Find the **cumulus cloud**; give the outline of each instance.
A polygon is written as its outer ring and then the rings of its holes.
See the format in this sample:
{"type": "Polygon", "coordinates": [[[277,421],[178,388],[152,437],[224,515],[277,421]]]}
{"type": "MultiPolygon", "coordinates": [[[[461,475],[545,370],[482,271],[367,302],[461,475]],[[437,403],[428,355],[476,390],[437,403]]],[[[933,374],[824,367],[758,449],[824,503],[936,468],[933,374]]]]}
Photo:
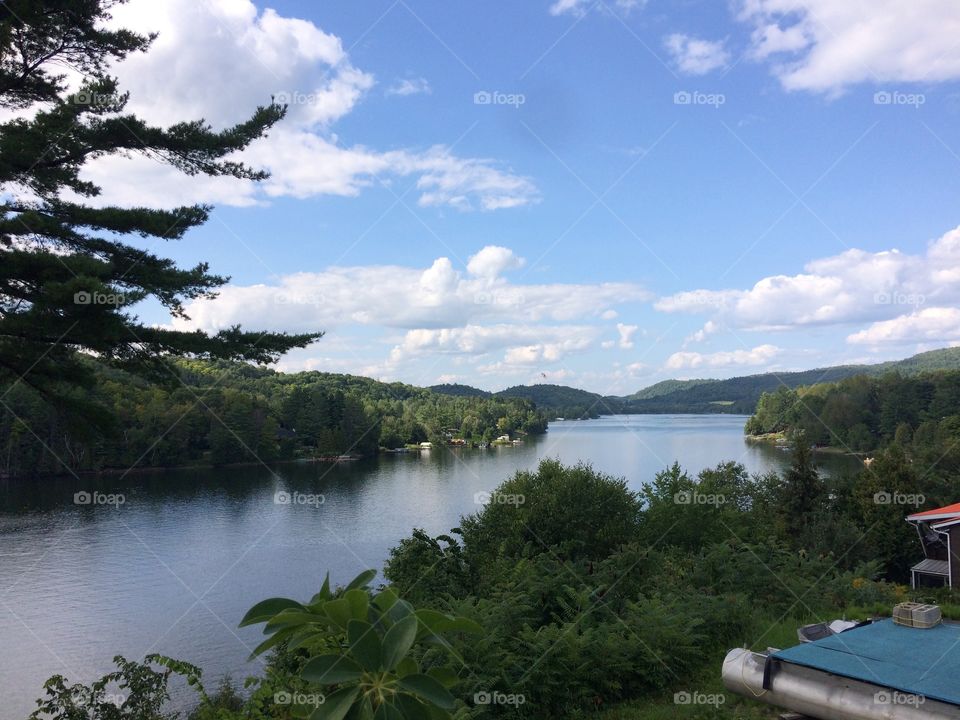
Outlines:
{"type": "Polygon", "coordinates": [[[895,250],[874,252],[852,249],[838,255],[812,261],[797,275],[779,275],[762,278],[749,289],[697,290],[683,292],[659,299],[654,307],[664,312],[684,312],[712,316],[710,320],[736,329],[755,330],[782,330],[805,326],[826,326],[865,322],[878,322],[908,314],[922,307],[960,302],[960,228],[956,228],[930,243],[923,254],[909,254],[895,250]]]}
{"type": "MultiPolygon", "coordinates": [[[[238,323],[253,327],[272,327],[293,332],[341,327],[355,324],[414,330],[454,328],[509,321],[516,324],[567,323],[584,318],[596,318],[612,306],[649,298],[646,290],[632,283],[572,284],[513,284],[499,274],[524,262],[507,248],[488,245],[470,258],[466,273],[456,269],[448,257],[439,257],[427,268],[386,265],[331,267],[319,272],[302,272],[281,277],[275,284],[227,285],[216,299],[193,301],[185,307],[190,320],[175,319],[175,326],[213,331],[238,323]]],[[[519,339],[512,345],[532,344],[534,339],[519,339]]]]}
{"type": "Polygon", "coordinates": [[[485,278],[495,278],[508,269],[518,269],[524,265],[524,259],[517,256],[510,249],[500,246],[487,246],[468,259],[467,269],[470,274],[485,278]]]}
{"type": "Polygon", "coordinates": [[[724,67],[729,63],[730,57],[722,41],[711,41],[676,32],[666,37],[664,43],[679,71],[689,75],[704,75],[714,70],[724,67]]]}
{"type": "Polygon", "coordinates": [[[780,348],[769,344],[763,344],[748,350],[723,351],[712,353],[702,353],[683,351],[672,354],[667,360],[665,365],[667,369],[675,370],[686,369],[713,368],[725,368],[739,366],[754,366],[765,365],[782,352],[780,348]]]}
{"type": "MultiPolygon", "coordinates": [[[[132,55],[113,69],[123,88],[131,93],[128,109],[151,122],[163,125],[201,117],[219,129],[247,119],[252,109],[273,99],[288,106],[288,114],[270,133],[233,158],[270,171],[272,178],[261,184],[230,178],[186,177],[171,168],[144,157],[103,157],[89,162],[82,175],[105,188],[99,203],[129,203],[135,188],[137,204],[156,207],[196,201],[244,206],[283,196],[302,198],[319,195],[351,196],[376,183],[396,177],[415,177],[420,205],[493,210],[536,203],[539,195],[532,181],[488,158],[461,158],[446,147],[379,151],[359,144],[347,145],[331,131],[334,124],[356,108],[376,82],[373,76],[353,65],[339,38],[302,19],[283,17],[270,8],[260,13],[250,0],[222,0],[200,3],[184,0],[154,3],[135,0],[114,10],[114,26],[161,33],[148,53],[132,55]]],[[[427,81],[416,79],[387,88],[401,95],[428,91],[427,81]]]]}
{"type": "Polygon", "coordinates": [[[900,345],[927,342],[942,343],[946,341],[951,342],[960,340],[960,309],[953,307],[929,307],[914,313],[902,315],[896,318],[874,323],[867,328],[849,336],[848,341],[854,344],[875,346],[888,345],[900,345]]]}
{"type": "Polygon", "coordinates": [[[835,93],[857,83],[903,82],[908,83],[951,81],[960,78],[960,46],[955,42],[960,33],[960,5],[953,0],[873,0],[869,3],[839,2],[835,0],[739,0],[738,17],[753,27],[750,52],[753,58],[771,63],[773,71],[785,89],[835,93]]]}

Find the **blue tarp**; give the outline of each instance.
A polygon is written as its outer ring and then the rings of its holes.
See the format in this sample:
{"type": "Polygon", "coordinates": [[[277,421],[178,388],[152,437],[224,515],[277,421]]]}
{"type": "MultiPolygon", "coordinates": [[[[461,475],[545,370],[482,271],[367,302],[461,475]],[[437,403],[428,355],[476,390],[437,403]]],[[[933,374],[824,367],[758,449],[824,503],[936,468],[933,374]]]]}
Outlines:
{"type": "Polygon", "coordinates": [[[776,652],[773,656],[784,661],[883,686],[899,691],[960,705],[960,624],[942,624],[929,629],[908,628],[894,624],[892,620],[883,620],[811,643],[802,644],[776,652]]]}

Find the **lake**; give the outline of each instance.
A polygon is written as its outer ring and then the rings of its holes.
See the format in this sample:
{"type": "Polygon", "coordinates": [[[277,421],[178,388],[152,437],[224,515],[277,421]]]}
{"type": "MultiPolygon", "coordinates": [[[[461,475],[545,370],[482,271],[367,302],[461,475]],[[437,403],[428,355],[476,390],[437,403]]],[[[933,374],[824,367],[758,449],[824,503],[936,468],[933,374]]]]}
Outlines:
{"type": "MultiPolygon", "coordinates": [[[[516,446],[485,449],[435,449],[422,455],[399,455],[333,465],[308,463],[209,470],[178,470],[93,480],[59,479],[37,483],[0,481],[0,693],[2,718],[25,719],[50,674],[88,683],[110,669],[114,654],[137,660],[154,651],[201,665],[208,688],[225,673],[238,680],[258,671],[259,663],[245,660],[261,636],[256,628],[237,629],[238,620],[256,601],[275,595],[306,599],[319,589],[325,572],[342,584],[367,567],[380,568],[390,549],[417,526],[434,535],[457,525],[459,516],[476,511],[475,494],[491,490],[519,469],[533,469],[540,458],[555,457],[565,462],[589,461],[599,471],[626,478],[631,488],[639,488],[676,460],[691,473],[727,460],[741,461],[752,473],[782,469],[791,457],[771,446],[747,443],[743,437],[744,415],[636,415],[551,423],[547,434],[516,446]],[[88,493],[96,502],[78,506],[75,493],[88,493]]],[[[826,473],[855,469],[859,462],[846,456],[818,456],[826,473]]]]}

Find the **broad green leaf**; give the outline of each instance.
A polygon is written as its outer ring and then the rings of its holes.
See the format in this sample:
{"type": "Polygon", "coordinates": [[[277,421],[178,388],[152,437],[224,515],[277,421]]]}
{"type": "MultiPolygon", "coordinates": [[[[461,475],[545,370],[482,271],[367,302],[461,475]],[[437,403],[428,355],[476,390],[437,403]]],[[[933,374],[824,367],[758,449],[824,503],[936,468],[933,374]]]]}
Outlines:
{"type": "Polygon", "coordinates": [[[347,720],[374,720],[374,713],[371,701],[368,696],[364,696],[360,700],[353,705],[347,716],[347,720]]]}
{"type": "Polygon", "coordinates": [[[420,630],[420,634],[431,633],[439,633],[443,631],[443,627],[445,623],[449,622],[450,618],[442,613],[434,610],[426,609],[419,609],[414,612],[422,626],[420,630]]]}
{"type": "Polygon", "coordinates": [[[416,616],[410,615],[395,623],[386,633],[382,642],[382,662],[384,670],[392,670],[408,653],[416,638],[418,623],[416,616]]]}
{"type": "Polygon", "coordinates": [[[376,595],[373,600],[374,605],[382,612],[387,612],[399,599],[396,593],[392,589],[388,587],[376,595]]]}
{"type": "Polygon", "coordinates": [[[420,672],[419,666],[417,662],[414,658],[408,656],[402,659],[397,665],[394,672],[400,677],[407,675],[418,673],[420,672]]]}
{"type": "Polygon", "coordinates": [[[335,624],[341,628],[346,629],[349,620],[352,619],[352,609],[349,601],[343,598],[326,602],[323,606],[325,612],[335,624]]]}
{"type": "Polygon", "coordinates": [[[305,612],[298,608],[292,608],[280,612],[268,621],[263,632],[269,632],[280,628],[287,627],[297,626],[305,624],[321,623],[326,626],[329,623],[326,617],[317,613],[305,612]]]}
{"type": "Polygon", "coordinates": [[[368,617],[369,595],[365,590],[353,589],[345,593],[343,597],[350,605],[351,615],[355,619],[367,621],[368,617]]]}
{"type": "Polygon", "coordinates": [[[301,677],[308,681],[323,684],[332,684],[357,680],[362,676],[362,668],[353,660],[345,656],[337,655],[322,655],[311,659],[306,663],[301,672],[301,677]]]}
{"type": "Polygon", "coordinates": [[[295,632],[296,628],[286,628],[275,633],[259,644],[251,653],[247,660],[252,660],[267,650],[272,648],[281,642],[289,638],[295,632]]]}
{"type": "Polygon", "coordinates": [[[427,706],[415,698],[409,695],[400,694],[396,696],[395,701],[396,706],[401,710],[406,720],[431,720],[431,716],[427,706]]]}
{"type": "Polygon", "coordinates": [[[458,675],[451,668],[443,666],[436,666],[431,668],[427,672],[428,675],[438,681],[442,685],[448,689],[457,683],[459,679],[458,675]]]}
{"type": "Polygon", "coordinates": [[[395,707],[391,704],[383,703],[378,708],[374,716],[374,720],[405,720],[404,715],[395,707]]]}
{"type": "Polygon", "coordinates": [[[337,691],[331,695],[326,697],[325,702],[317,707],[310,717],[311,720],[342,720],[350,710],[356,698],[360,691],[360,687],[348,687],[337,691]]]}
{"type": "Polygon", "coordinates": [[[455,703],[453,696],[436,680],[427,675],[415,674],[399,679],[398,684],[403,688],[411,692],[433,704],[445,709],[451,709],[455,703]]]}
{"type": "Polygon", "coordinates": [[[333,598],[333,596],[330,590],[329,576],[329,572],[325,575],[325,579],[320,591],[313,595],[308,606],[312,608],[321,604],[333,598]]]}
{"type": "Polygon", "coordinates": [[[350,646],[350,654],[359,662],[363,669],[372,672],[380,669],[381,657],[381,643],[380,638],[373,626],[369,623],[361,620],[351,619],[348,624],[348,639],[350,646]]]}
{"type": "Polygon", "coordinates": [[[304,606],[295,600],[284,598],[271,598],[260,602],[255,605],[248,611],[240,622],[239,627],[243,627],[248,625],[266,621],[283,610],[290,608],[304,609],[304,606]]]}
{"type": "Polygon", "coordinates": [[[360,574],[346,586],[347,591],[366,587],[376,576],[377,572],[375,569],[368,569],[360,574]]]}
{"type": "Polygon", "coordinates": [[[409,615],[412,615],[414,611],[413,606],[408,602],[399,598],[391,607],[388,613],[388,617],[394,622],[398,621],[403,618],[409,615]]]}

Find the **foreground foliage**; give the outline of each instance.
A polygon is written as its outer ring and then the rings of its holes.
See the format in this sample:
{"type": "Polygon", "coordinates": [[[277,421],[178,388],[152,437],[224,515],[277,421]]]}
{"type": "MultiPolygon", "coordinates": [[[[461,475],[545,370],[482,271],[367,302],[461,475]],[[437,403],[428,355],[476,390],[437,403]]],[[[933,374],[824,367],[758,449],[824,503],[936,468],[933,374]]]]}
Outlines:
{"type": "MultiPolygon", "coordinates": [[[[675,464],[638,492],[586,465],[568,466],[544,460],[535,472],[519,472],[492,492],[489,503],[448,533],[433,537],[419,529],[392,550],[384,571],[388,586],[371,590],[372,570],[341,589],[325,584],[307,603],[275,597],[251,608],[242,624],[264,626],[265,638],[254,654],[270,653],[265,676],[251,680],[243,697],[226,687],[210,696],[203,691],[190,720],[286,720],[290,718],[530,718],[587,716],[630,702],[607,718],[667,717],[673,692],[723,695],[716,678],[722,657],[731,646],[792,645],[797,624],[889,612],[893,604],[910,598],[942,601],[949,617],[958,611],[947,591],[912,592],[882,577],[896,574],[899,563],[918,550],[910,537],[902,547],[870,540],[873,532],[891,532],[903,524],[903,509],[865,501],[877,478],[865,472],[856,478],[821,478],[810,453],[801,450],[787,473],[752,477],[737,463],[726,463],[692,476],[675,464]],[[639,711],[652,699],[656,712],[639,711]]],[[[681,717],[765,717],[747,701],[730,699],[730,705],[674,709],[681,717]]],[[[101,718],[91,710],[55,718],[101,718]]],[[[896,467],[881,468],[887,478],[896,467]]]]}

